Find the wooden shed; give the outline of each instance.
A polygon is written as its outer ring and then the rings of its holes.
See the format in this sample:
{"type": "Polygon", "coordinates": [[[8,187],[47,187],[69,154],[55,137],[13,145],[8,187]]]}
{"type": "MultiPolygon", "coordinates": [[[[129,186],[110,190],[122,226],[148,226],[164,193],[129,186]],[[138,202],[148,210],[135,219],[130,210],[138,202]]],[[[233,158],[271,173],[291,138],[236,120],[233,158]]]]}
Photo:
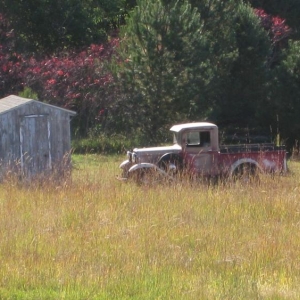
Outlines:
{"type": "Polygon", "coordinates": [[[16,171],[27,178],[31,178],[36,175],[50,173],[55,170],[69,167],[70,161],[69,156],[71,149],[70,120],[76,113],[72,111],[51,105],[31,99],[28,99],[13,95],[0,99],[0,178],[9,171],[16,171]]]}

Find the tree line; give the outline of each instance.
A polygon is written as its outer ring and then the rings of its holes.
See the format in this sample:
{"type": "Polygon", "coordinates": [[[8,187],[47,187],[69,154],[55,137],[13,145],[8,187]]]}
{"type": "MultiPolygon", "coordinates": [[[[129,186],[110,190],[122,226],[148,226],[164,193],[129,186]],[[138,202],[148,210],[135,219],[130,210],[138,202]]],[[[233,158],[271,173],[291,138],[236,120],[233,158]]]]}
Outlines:
{"type": "Polygon", "coordinates": [[[238,131],[247,136],[252,132],[259,133],[271,141],[280,132],[281,142],[287,144],[289,149],[297,145],[300,135],[300,40],[300,21],[298,17],[300,2],[296,0],[279,1],[265,0],[202,0],[116,0],[112,1],[94,0],[29,0],[25,1],[1,0],[0,17],[0,96],[19,94],[74,110],[78,113],[73,125],[74,133],[80,137],[89,136],[119,134],[128,138],[143,138],[150,143],[163,141],[170,125],[180,122],[208,120],[216,123],[229,137],[238,131]]]}

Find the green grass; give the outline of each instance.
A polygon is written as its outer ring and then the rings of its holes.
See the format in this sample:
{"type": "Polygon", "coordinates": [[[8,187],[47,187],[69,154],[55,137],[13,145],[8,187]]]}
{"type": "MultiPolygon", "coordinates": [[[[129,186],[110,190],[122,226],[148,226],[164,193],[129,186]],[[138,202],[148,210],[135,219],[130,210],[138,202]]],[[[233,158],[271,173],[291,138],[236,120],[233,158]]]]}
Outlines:
{"type": "Polygon", "coordinates": [[[138,186],[129,182],[119,182],[114,177],[119,174],[118,165],[124,157],[91,155],[75,155],[72,179],[59,184],[50,182],[40,186],[21,186],[12,180],[0,185],[0,299],[216,299],[298,299],[300,294],[300,260],[299,256],[300,234],[300,163],[290,162],[291,173],[287,176],[277,178],[263,177],[260,184],[246,187],[237,185],[208,187],[204,184],[192,184],[160,185],[153,187],[138,186]]]}

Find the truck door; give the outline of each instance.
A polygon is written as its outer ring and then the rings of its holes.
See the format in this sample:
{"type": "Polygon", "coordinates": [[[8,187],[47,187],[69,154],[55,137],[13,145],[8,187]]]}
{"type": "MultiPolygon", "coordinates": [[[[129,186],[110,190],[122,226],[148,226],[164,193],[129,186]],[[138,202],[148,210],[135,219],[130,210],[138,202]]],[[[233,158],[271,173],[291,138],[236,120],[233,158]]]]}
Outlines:
{"type": "Polygon", "coordinates": [[[186,132],[183,136],[185,143],[185,150],[187,162],[192,171],[201,175],[213,175],[214,159],[214,151],[212,151],[211,138],[211,130],[201,130],[197,129],[199,130],[194,130],[186,132]]]}

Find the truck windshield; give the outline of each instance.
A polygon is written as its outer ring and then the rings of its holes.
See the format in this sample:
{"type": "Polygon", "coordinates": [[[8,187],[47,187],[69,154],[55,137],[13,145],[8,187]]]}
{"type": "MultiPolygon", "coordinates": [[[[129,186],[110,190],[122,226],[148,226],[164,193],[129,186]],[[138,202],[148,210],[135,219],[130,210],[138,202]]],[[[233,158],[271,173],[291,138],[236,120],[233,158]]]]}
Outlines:
{"type": "Polygon", "coordinates": [[[177,133],[173,133],[173,144],[178,144],[178,134],[177,133]]]}

